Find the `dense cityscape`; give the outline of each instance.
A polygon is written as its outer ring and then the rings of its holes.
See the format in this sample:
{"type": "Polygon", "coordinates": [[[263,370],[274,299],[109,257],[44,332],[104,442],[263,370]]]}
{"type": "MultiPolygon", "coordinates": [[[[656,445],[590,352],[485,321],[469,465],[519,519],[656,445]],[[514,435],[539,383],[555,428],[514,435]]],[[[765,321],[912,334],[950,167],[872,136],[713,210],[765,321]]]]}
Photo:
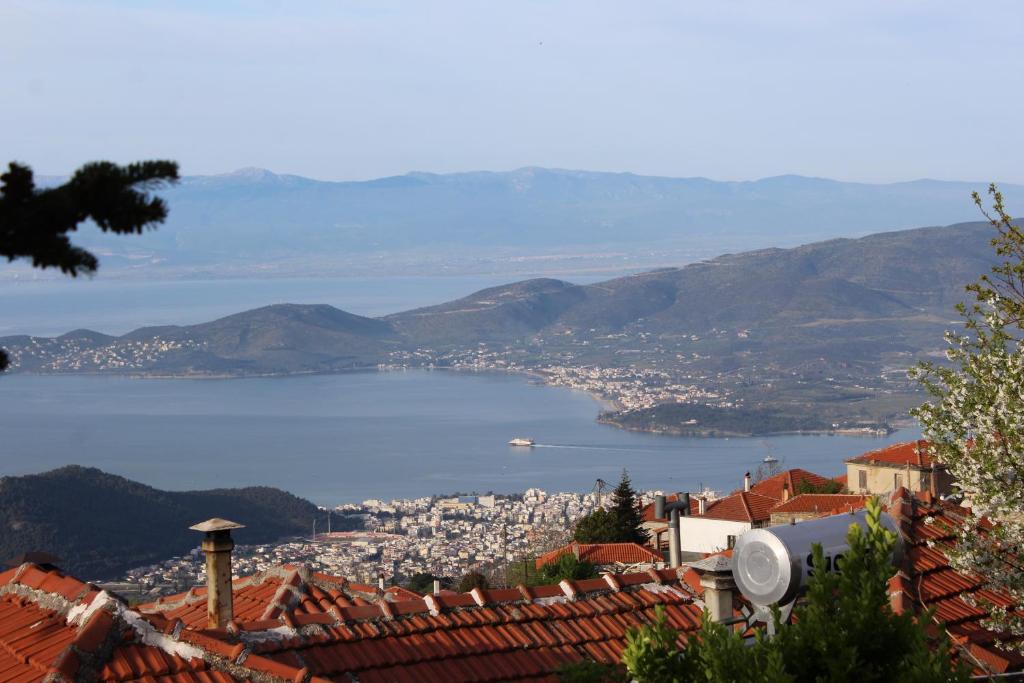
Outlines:
{"type": "MultiPolygon", "coordinates": [[[[599,493],[548,493],[540,489],[530,489],[518,496],[470,495],[444,498],[434,497],[389,501],[367,500],[359,504],[340,505],[316,520],[316,538],[292,538],[279,543],[250,546],[238,545],[234,552],[234,573],[240,577],[286,563],[304,564],[315,570],[375,585],[382,574],[389,585],[404,582],[418,572],[456,578],[472,570],[504,570],[504,563],[567,540],[573,523],[597,507],[599,493]],[[328,524],[353,529],[348,531],[328,531],[328,524]]],[[[203,556],[198,546],[188,554],[130,570],[117,585],[127,594],[163,595],[205,583],[203,556]]]]}

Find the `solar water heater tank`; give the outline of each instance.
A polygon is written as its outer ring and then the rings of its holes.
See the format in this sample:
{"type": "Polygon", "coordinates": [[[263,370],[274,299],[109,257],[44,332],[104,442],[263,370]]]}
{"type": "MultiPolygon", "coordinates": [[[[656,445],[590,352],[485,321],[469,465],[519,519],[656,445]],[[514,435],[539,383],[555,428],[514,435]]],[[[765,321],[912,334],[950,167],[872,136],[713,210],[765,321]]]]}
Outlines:
{"type": "MultiPolygon", "coordinates": [[[[841,571],[842,556],[849,550],[846,538],[850,524],[858,524],[867,532],[866,511],[862,510],[851,514],[841,514],[797,523],[750,530],[744,533],[737,539],[732,556],[733,577],[738,588],[751,603],[764,606],[779,603],[783,604],[793,601],[807,584],[812,572],[817,570],[812,564],[812,545],[817,543],[822,545],[827,571],[841,571]]],[[[882,513],[881,522],[896,535],[897,541],[892,560],[897,565],[902,556],[902,540],[896,523],[888,514],[882,513]]]]}

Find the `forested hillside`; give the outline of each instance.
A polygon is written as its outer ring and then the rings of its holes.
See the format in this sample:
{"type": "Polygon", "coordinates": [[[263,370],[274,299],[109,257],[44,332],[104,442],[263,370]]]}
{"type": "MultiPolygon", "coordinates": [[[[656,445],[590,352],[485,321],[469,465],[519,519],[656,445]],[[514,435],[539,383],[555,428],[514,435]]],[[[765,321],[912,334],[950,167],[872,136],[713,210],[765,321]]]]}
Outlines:
{"type": "Polygon", "coordinates": [[[163,491],[91,468],[69,466],[41,474],[0,478],[0,560],[30,551],[46,551],[62,558],[61,567],[83,578],[109,579],[124,569],[166,559],[198,546],[203,535],[188,529],[192,524],[214,517],[226,518],[246,526],[233,534],[237,543],[261,543],[307,532],[317,509],[312,503],[275,488],[257,487],[180,492],[163,491]]]}

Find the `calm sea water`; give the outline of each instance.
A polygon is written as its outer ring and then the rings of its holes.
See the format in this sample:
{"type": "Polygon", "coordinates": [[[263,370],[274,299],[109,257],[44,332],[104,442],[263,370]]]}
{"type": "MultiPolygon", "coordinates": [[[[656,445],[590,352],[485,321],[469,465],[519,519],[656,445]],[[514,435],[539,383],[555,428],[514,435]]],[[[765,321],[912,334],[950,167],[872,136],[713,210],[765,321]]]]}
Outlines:
{"type": "Polygon", "coordinates": [[[184,489],[253,485],[277,486],[322,504],[467,491],[513,492],[536,486],[550,490],[590,490],[598,477],[613,483],[625,467],[638,487],[689,491],[703,485],[726,491],[740,485],[745,471],[754,469],[769,450],[787,467],[802,467],[824,474],[840,474],[843,458],[918,435],[908,430],[885,439],[817,436],[736,439],[694,439],[633,433],[594,423],[599,405],[585,393],[533,384],[518,376],[411,371],[229,380],[153,380],[80,376],[0,376],[0,474],[14,475],[39,472],[70,463],[92,466],[161,488],[184,489]],[[533,437],[539,447],[519,450],[505,444],[514,436],[533,437]]]}

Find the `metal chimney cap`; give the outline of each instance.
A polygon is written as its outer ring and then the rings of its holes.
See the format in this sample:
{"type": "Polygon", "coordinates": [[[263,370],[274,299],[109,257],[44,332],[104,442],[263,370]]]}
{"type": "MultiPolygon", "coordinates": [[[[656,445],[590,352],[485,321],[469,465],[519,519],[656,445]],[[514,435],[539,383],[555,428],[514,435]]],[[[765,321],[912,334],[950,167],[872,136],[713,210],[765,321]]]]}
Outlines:
{"type": "Polygon", "coordinates": [[[220,518],[212,518],[205,521],[189,527],[192,530],[208,533],[217,531],[221,531],[244,528],[244,525],[220,518]]]}

